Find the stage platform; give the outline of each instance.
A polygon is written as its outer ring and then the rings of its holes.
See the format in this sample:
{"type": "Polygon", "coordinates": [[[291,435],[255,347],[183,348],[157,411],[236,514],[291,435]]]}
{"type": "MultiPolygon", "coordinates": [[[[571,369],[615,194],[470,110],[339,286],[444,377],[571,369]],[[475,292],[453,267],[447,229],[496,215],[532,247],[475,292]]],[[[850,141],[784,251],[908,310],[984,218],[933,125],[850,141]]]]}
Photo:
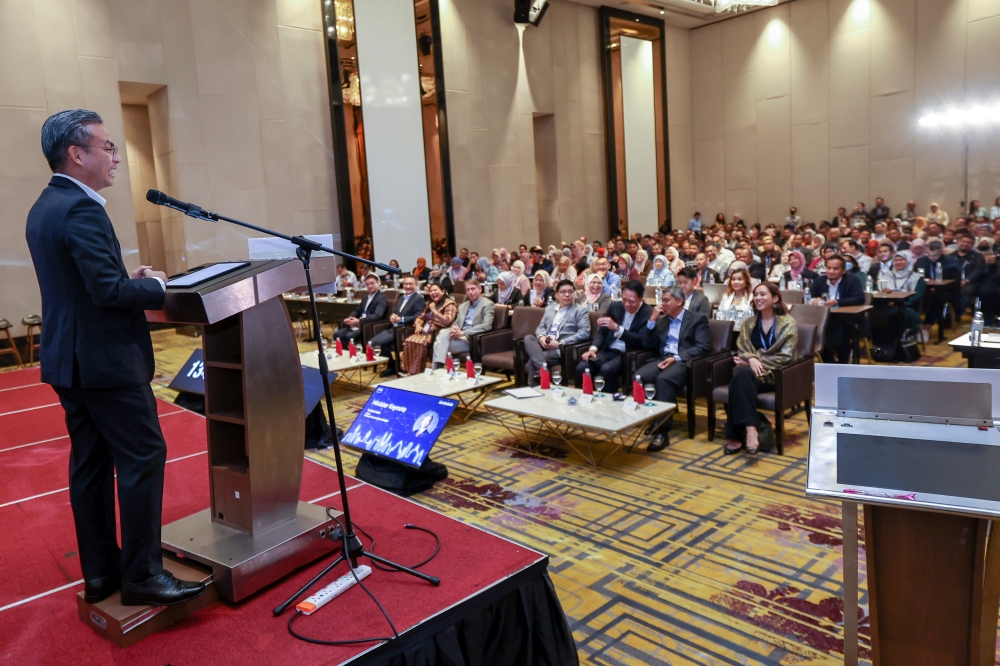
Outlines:
{"type": "MultiPolygon", "coordinates": [[[[546,571],[547,556],[350,478],[348,491],[355,520],[377,540],[375,552],[405,564],[420,561],[433,551],[435,542],[429,534],[403,528],[407,522],[434,530],[442,539],[441,553],[421,570],[443,579],[439,588],[403,575],[376,571],[364,582],[383,604],[402,636],[392,642],[332,647],[305,643],[290,636],[286,627],[290,613],[274,619],[271,610],[326,565],[326,559],[315,563],[238,604],[219,602],[123,650],[100,637],[77,618],[76,594],[83,588],[67,488],[69,442],[57,397],[50,387],[40,384],[38,368],[0,374],[0,533],[4,534],[0,565],[0,664],[256,664],[427,663],[476,648],[491,656],[484,663],[574,663],[569,629],[546,571]]],[[[163,515],[165,524],[206,508],[209,503],[204,417],[158,400],[161,423],[168,446],[163,515]]],[[[384,618],[363,590],[355,588],[312,616],[296,620],[296,630],[317,639],[340,640],[392,635],[384,618]]],[[[333,469],[313,461],[305,462],[301,501],[342,508],[333,469]]],[[[342,564],[326,582],[347,571],[342,564]]]]}

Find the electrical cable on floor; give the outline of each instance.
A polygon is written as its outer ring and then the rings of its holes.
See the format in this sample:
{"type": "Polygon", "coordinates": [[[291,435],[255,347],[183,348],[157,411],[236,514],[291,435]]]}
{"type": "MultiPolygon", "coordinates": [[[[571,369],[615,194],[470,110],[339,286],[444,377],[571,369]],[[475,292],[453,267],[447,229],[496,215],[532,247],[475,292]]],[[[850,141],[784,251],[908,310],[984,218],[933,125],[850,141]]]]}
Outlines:
{"type": "MultiPolygon", "coordinates": [[[[294,621],[304,614],[298,610],[289,619],[287,626],[289,633],[297,639],[314,644],[335,646],[340,645],[350,645],[373,642],[388,642],[399,635],[387,612],[378,599],[363,583],[348,560],[348,568],[357,583],[376,604],[388,623],[393,632],[394,637],[374,637],[361,639],[341,640],[325,640],[309,637],[296,632],[293,626],[294,621]]],[[[406,529],[416,529],[430,534],[436,538],[436,547],[433,553],[425,560],[408,568],[415,569],[428,563],[439,553],[441,546],[440,537],[432,530],[414,525],[405,524],[406,529]]],[[[343,552],[347,553],[347,535],[345,526],[341,523],[340,519],[331,515],[332,507],[326,507],[327,516],[338,522],[343,543],[343,552]]],[[[374,553],[375,539],[366,531],[355,524],[355,528],[371,540],[370,552],[374,553]]],[[[381,566],[372,559],[372,564],[378,569],[388,572],[396,572],[397,570],[381,566]]]]}

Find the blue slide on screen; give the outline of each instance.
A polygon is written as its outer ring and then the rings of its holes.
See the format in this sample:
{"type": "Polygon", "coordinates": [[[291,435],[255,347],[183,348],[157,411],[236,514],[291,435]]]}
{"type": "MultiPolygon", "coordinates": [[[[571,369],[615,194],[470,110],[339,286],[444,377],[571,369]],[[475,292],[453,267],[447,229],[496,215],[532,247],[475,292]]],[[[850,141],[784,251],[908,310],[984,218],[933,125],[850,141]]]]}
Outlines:
{"type": "Polygon", "coordinates": [[[423,463],[457,405],[457,401],[389,387],[378,386],[341,441],[348,446],[418,468],[423,463]]]}

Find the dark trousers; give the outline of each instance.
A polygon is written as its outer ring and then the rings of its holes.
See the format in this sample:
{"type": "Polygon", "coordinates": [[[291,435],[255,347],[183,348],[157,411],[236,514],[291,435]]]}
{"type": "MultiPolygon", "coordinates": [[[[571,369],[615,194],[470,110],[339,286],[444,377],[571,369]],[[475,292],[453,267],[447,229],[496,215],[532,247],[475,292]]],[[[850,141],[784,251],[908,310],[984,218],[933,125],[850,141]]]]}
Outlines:
{"type": "Polygon", "coordinates": [[[529,386],[536,386],[536,375],[543,364],[548,364],[550,371],[552,366],[560,364],[562,356],[561,349],[543,349],[535,335],[530,334],[524,338],[524,346],[526,354],[529,359],[525,364],[525,373],[527,380],[529,386]]]}
{"type": "Polygon", "coordinates": [[[359,323],[359,328],[355,330],[347,326],[342,326],[333,332],[333,338],[341,340],[343,344],[347,344],[352,340],[358,341],[362,336],[362,332],[359,323]]]}
{"type": "Polygon", "coordinates": [[[729,387],[729,397],[726,409],[729,421],[735,427],[758,426],[758,394],[773,391],[774,387],[773,381],[766,381],[756,376],[753,370],[748,365],[738,365],[734,368],[729,387]]]}
{"type": "MultiPolygon", "coordinates": [[[[664,359],[660,358],[645,364],[637,371],[643,384],[655,384],[656,388],[655,400],[667,402],[676,403],[677,394],[687,383],[690,371],[687,365],[682,362],[675,362],[663,371],[657,365],[664,359]]],[[[658,430],[665,433],[669,431],[672,426],[673,417],[672,415],[661,425],[658,430]]],[[[688,405],[688,409],[693,409],[693,405],[688,405]]]]}
{"type": "Polygon", "coordinates": [[[613,393],[618,391],[621,383],[620,379],[623,357],[622,353],[601,351],[597,353],[596,357],[589,361],[580,361],[576,368],[576,386],[582,388],[584,371],[589,368],[592,377],[603,376],[605,380],[604,390],[613,393]]]}
{"type": "Polygon", "coordinates": [[[848,323],[832,315],[827,323],[826,332],[826,344],[821,353],[824,362],[845,364],[850,363],[853,349],[853,340],[854,330],[848,323]]]}
{"type": "Polygon", "coordinates": [[[120,573],[124,582],[141,582],[162,571],[161,546],[161,515],[166,447],[158,421],[155,400],[147,383],[136,387],[108,389],[55,388],[66,413],[66,422],[71,441],[70,468],[70,500],[74,516],[82,570],[85,579],[90,580],[120,573]],[[116,471],[121,522],[122,544],[120,550],[117,542],[114,494],[116,471]]]}
{"type": "Polygon", "coordinates": [[[373,348],[380,347],[382,351],[382,355],[389,358],[387,369],[395,369],[395,363],[392,353],[395,349],[395,337],[396,327],[391,327],[378,333],[372,337],[369,343],[373,348]]]}

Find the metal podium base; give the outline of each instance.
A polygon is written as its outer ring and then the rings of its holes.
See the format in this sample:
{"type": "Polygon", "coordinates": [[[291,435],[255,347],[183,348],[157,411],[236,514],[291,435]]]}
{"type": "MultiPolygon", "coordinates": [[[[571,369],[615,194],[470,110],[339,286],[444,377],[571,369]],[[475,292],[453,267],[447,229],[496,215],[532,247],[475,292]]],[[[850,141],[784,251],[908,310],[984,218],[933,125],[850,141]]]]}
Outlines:
{"type": "Polygon", "coordinates": [[[169,524],[162,528],[161,540],[163,548],[212,568],[215,586],[221,596],[232,601],[239,601],[283,577],[298,568],[334,550],[338,546],[329,537],[336,523],[327,517],[325,507],[299,502],[296,517],[274,527],[260,535],[254,536],[212,522],[210,508],[169,524]]]}

